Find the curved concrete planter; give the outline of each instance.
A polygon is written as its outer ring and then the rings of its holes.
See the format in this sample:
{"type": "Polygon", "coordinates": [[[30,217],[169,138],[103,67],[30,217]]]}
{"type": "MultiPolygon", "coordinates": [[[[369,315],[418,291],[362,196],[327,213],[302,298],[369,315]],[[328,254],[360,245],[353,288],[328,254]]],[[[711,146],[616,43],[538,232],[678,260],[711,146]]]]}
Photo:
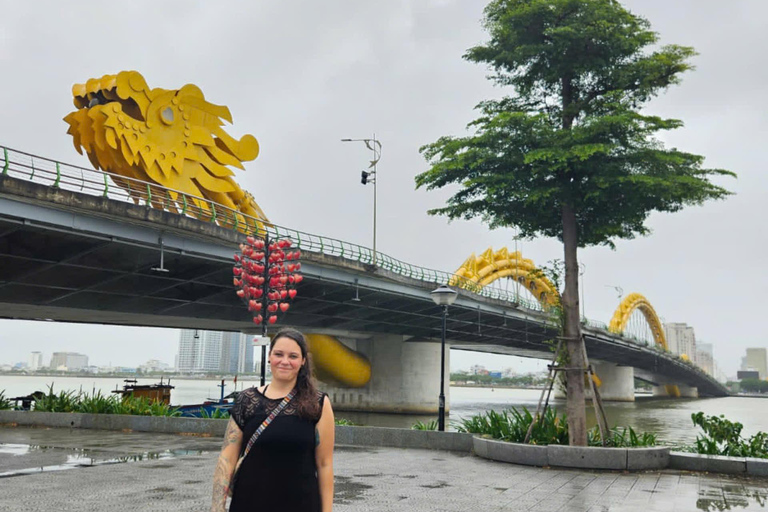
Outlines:
{"type": "Polygon", "coordinates": [[[489,459],[504,462],[524,465],[613,470],[644,470],[663,469],[669,466],[670,452],[669,447],[629,448],[576,447],[556,445],[543,446],[504,442],[475,436],[473,440],[473,449],[476,455],[489,459]]]}

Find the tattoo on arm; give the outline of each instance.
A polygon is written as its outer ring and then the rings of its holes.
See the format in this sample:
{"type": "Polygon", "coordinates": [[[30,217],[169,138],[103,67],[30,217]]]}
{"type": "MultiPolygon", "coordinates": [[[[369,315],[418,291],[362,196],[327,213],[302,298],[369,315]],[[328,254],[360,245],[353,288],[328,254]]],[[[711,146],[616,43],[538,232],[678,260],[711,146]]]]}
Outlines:
{"type": "Polygon", "coordinates": [[[242,439],[242,433],[237,425],[234,421],[229,421],[226,432],[224,437],[223,448],[229,445],[234,444],[238,442],[242,439]]]}
{"type": "Polygon", "coordinates": [[[315,430],[315,445],[316,447],[319,446],[320,442],[320,435],[319,430],[317,427],[315,430]]]}
{"type": "Polygon", "coordinates": [[[214,474],[213,490],[212,501],[212,512],[221,512],[225,511],[227,495],[232,471],[232,465],[226,456],[220,456],[214,474]]]}
{"type": "Polygon", "coordinates": [[[216,468],[214,472],[212,501],[211,512],[225,512],[229,486],[235,466],[237,455],[233,453],[234,446],[242,441],[242,433],[240,429],[234,421],[230,420],[227,426],[222,447],[222,452],[218,459],[216,468]],[[232,460],[231,456],[235,456],[235,461],[232,460]],[[224,450],[232,446],[232,448],[226,451],[224,450]]]}

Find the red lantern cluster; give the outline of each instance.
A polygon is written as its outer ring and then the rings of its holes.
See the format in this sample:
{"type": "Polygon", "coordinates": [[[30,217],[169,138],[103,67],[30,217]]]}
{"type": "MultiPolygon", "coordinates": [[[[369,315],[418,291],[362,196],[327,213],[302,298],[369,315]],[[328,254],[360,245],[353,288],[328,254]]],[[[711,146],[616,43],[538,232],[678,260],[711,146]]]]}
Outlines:
{"type": "Polygon", "coordinates": [[[297,291],[295,286],[302,281],[300,257],[302,253],[297,249],[292,249],[292,241],[285,239],[271,240],[248,236],[245,244],[240,244],[240,254],[234,254],[233,283],[237,289],[236,293],[245,303],[249,311],[253,313],[253,320],[257,325],[265,322],[269,324],[276,323],[278,314],[287,312],[290,307],[289,300],[295,298],[297,291]]]}

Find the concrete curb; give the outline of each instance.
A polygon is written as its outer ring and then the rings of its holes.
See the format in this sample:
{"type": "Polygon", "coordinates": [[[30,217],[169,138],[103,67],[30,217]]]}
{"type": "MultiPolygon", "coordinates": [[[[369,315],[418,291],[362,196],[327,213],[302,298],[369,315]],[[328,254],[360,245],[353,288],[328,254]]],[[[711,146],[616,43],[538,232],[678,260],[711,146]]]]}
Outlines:
{"type": "MultiPolygon", "coordinates": [[[[731,457],[712,455],[708,455],[680,452],[671,452],[669,468],[692,471],[701,471],[718,473],[742,475],[747,474],[747,459],[743,457],[731,457]]],[[[753,460],[763,460],[761,459],[750,459],[753,460]]],[[[768,463],[768,459],[764,462],[768,463]]]]}
{"type": "Polygon", "coordinates": [[[523,465],[615,470],[654,470],[663,469],[669,466],[670,455],[669,448],[663,447],[639,448],[619,448],[577,447],[554,445],[542,446],[506,442],[473,436],[473,452],[480,457],[498,461],[523,465]]]}
{"type": "Polygon", "coordinates": [[[14,424],[26,426],[54,427],[59,428],[77,428],[107,430],[122,430],[176,434],[194,434],[206,436],[223,436],[226,429],[227,420],[152,416],[141,416],[109,414],[63,413],[19,411],[4,410],[0,412],[0,424],[14,424]]]}
{"type": "MultiPolygon", "coordinates": [[[[224,436],[227,420],[171,417],[73,413],[55,413],[5,410],[0,412],[0,424],[13,424],[25,426],[96,429],[101,430],[121,430],[178,434],[192,434],[206,436],[224,436]]],[[[335,430],[336,444],[377,447],[389,447],[427,449],[472,453],[472,435],[463,433],[413,430],[381,427],[355,427],[338,425],[335,430]]]]}
{"type": "Polygon", "coordinates": [[[339,425],[335,427],[336,444],[347,445],[378,447],[390,447],[439,450],[472,453],[472,435],[464,433],[415,430],[382,427],[348,426],[339,425]]]}

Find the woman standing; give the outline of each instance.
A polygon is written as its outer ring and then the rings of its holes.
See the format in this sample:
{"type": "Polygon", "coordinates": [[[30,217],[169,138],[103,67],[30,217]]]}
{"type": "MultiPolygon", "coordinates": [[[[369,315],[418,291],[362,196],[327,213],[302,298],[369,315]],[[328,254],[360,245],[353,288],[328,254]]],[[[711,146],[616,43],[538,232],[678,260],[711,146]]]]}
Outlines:
{"type": "Polygon", "coordinates": [[[250,388],[240,393],[232,409],[222,449],[214,475],[212,512],[225,512],[227,492],[238,458],[242,455],[249,440],[273,411],[278,410],[285,397],[293,391],[294,396],[263,430],[237,471],[229,512],[264,510],[287,512],[331,512],[333,501],[333,475],[334,419],[329,397],[315,388],[305,338],[298,330],[282,329],[272,339],[268,356],[273,378],[270,383],[262,388],[250,388]]]}

